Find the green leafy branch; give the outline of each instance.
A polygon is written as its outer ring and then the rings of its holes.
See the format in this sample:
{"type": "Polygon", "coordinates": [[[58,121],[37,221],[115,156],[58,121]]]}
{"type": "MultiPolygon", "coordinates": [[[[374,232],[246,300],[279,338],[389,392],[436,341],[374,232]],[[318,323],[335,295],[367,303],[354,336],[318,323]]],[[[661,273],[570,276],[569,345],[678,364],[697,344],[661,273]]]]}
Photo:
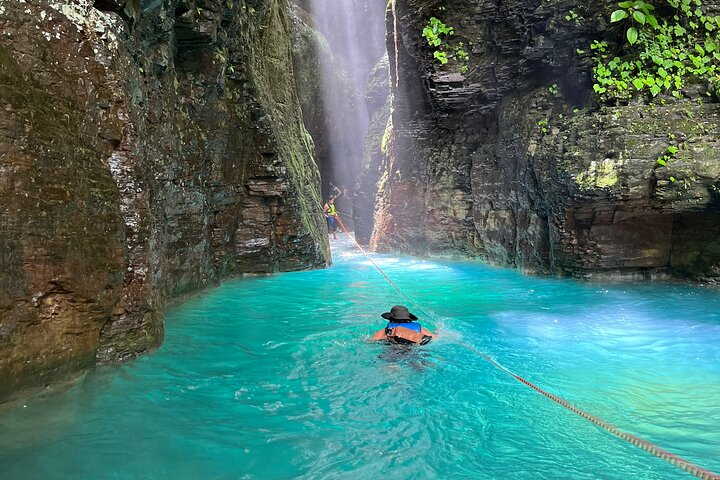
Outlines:
{"type": "Polygon", "coordinates": [[[655,7],[641,0],[625,1],[618,4],[621,9],[615,10],[611,15],[611,22],[615,23],[629,18],[631,24],[626,31],[626,37],[629,43],[633,45],[637,42],[639,35],[638,27],[634,24],[636,23],[641,26],[648,24],[658,30],[659,24],[653,13],[655,7]]]}
{"type": "Polygon", "coordinates": [[[467,73],[468,67],[469,56],[462,41],[452,48],[448,42],[448,38],[454,35],[454,28],[447,25],[436,17],[431,17],[426,25],[423,29],[422,35],[426,40],[428,45],[433,48],[433,57],[443,65],[447,64],[450,58],[454,58],[460,65],[460,73],[467,73]],[[452,53],[449,58],[448,52],[452,53]]]}
{"type": "Polygon", "coordinates": [[[709,17],[703,14],[701,0],[665,0],[663,12],[659,13],[654,6],[642,0],[619,2],[620,8],[612,12],[610,20],[614,23],[623,22],[627,43],[623,45],[622,56],[610,54],[607,41],[594,41],[590,48],[594,51],[595,66],[593,70],[596,82],[592,88],[603,97],[628,97],[635,93],[649,93],[653,98],[665,90],[678,98],[682,96],[680,91],[688,78],[694,77],[708,82],[717,93],[720,82],[720,16],[709,17]]]}
{"type": "Polygon", "coordinates": [[[423,30],[423,35],[427,41],[428,45],[435,48],[433,55],[442,65],[446,64],[448,62],[447,53],[443,48],[447,45],[446,38],[450,36],[454,35],[454,28],[448,26],[436,17],[431,17],[427,24],[423,30]]]}

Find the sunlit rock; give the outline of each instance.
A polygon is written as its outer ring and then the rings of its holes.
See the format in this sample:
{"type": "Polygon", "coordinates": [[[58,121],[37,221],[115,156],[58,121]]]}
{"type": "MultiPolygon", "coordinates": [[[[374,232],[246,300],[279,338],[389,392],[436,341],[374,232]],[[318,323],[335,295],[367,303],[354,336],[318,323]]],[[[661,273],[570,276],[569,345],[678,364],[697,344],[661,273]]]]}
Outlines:
{"type": "Polygon", "coordinates": [[[0,1],[0,193],[0,400],[70,377],[95,364],[127,360],[158,346],[163,336],[163,309],[169,299],[209,286],[228,276],[251,272],[268,272],[325,266],[328,260],[327,238],[320,208],[319,175],[313,159],[312,145],[301,118],[290,52],[288,5],[285,1],[248,5],[244,2],[119,1],[28,2],[0,1]]]}
{"type": "MultiPolygon", "coordinates": [[[[388,157],[373,168],[382,168],[372,244],[376,249],[395,249],[416,253],[473,256],[532,272],[580,276],[671,276],[717,281],[720,268],[720,182],[718,132],[719,104],[700,87],[686,88],[684,99],[599,106],[593,92],[591,41],[601,36],[622,36],[622,29],[614,29],[605,18],[616,2],[608,1],[579,5],[557,0],[541,3],[469,1],[432,4],[410,0],[391,1],[387,26],[392,96],[392,117],[388,157]],[[422,33],[433,16],[455,29],[439,53],[447,55],[447,63],[441,65],[422,33]],[[678,148],[667,168],[658,164],[670,147],[678,148]],[[568,15],[573,8],[582,18],[568,15]]],[[[709,12],[717,9],[717,2],[704,2],[709,12]]]]}

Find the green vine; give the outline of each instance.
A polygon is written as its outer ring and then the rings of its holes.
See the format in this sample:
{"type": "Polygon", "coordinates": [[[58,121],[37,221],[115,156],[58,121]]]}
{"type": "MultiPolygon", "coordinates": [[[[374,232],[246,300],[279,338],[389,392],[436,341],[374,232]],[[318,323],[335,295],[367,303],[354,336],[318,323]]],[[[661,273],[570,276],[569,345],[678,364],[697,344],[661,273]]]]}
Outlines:
{"type": "Polygon", "coordinates": [[[653,5],[642,0],[618,2],[619,9],[612,12],[610,19],[612,23],[623,23],[626,40],[619,55],[612,54],[606,41],[594,41],[590,47],[594,52],[595,65],[593,71],[596,82],[592,88],[603,98],[628,98],[635,93],[656,96],[664,91],[679,99],[682,95],[681,90],[690,77],[706,81],[717,94],[720,83],[720,16],[709,17],[703,13],[701,0],[665,0],[661,8],[656,9],[653,5]]]}

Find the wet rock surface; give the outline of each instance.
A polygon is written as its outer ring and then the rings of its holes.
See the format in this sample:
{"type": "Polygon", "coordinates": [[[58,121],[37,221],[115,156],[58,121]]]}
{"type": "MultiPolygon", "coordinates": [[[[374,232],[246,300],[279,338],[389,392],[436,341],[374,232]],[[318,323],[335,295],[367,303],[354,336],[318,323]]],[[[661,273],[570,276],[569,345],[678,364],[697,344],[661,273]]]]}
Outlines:
{"type": "Polygon", "coordinates": [[[379,249],[397,249],[414,253],[473,256],[531,272],[590,277],[678,277],[717,282],[720,269],[717,190],[720,183],[717,148],[717,122],[720,106],[700,88],[688,89],[681,101],[632,102],[621,105],[598,105],[592,91],[592,61],[588,47],[593,39],[615,35],[605,19],[615,2],[578,5],[571,2],[449,1],[396,0],[388,18],[392,109],[391,130],[385,136],[388,152],[378,195],[372,244],[379,249]],[[470,57],[466,72],[455,59],[440,67],[421,34],[430,17],[435,15],[456,30],[449,44],[463,43],[470,57]],[[666,168],[659,168],[657,160],[672,145],[680,150],[666,168]],[[575,8],[582,22],[564,18],[575,8]]]}
{"type": "Polygon", "coordinates": [[[4,1],[0,1],[0,366],[0,401],[66,378],[92,365],[127,360],[159,345],[163,334],[163,308],[169,299],[212,285],[231,275],[325,266],[329,256],[320,207],[319,174],[313,160],[312,142],[302,123],[292,68],[287,2],[279,0],[256,2],[144,2],[94,2],[36,2],[4,1]]]}
{"type": "Polygon", "coordinates": [[[363,245],[369,244],[374,227],[375,203],[378,191],[378,186],[383,177],[383,172],[387,169],[388,153],[390,138],[386,134],[391,134],[391,101],[389,79],[389,64],[387,55],[381,59],[370,73],[365,100],[370,119],[369,128],[363,148],[363,157],[361,166],[355,186],[354,201],[354,212],[355,238],[363,245]]]}

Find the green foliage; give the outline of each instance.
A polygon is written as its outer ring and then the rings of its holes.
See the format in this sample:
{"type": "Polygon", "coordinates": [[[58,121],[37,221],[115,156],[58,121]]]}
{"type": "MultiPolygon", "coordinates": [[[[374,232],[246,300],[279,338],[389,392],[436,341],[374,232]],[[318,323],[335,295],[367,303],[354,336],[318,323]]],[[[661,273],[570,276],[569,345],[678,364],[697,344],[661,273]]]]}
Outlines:
{"type": "MultiPolygon", "coordinates": [[[[448,26],[436,17],[431,17],[427,24],[423,29],[422,35],[426,40],[428,45],[433,48],[433,57],[442,65],[446,65],[451,58],[460,64],[460,73],[467,73],[469,69],[468,65],[469,55],[465,49],[463,42],[459,42],[453,48],[448,44],[448,38],[454,35],[454,27],[448,26]]],[[[441,7],[440,11],[446,10],[441,7]]]]}
{"type": "Polygon", "coordinates": [[[554,84],[548,87],[548,92],[554,96],[558,94],[558,88],[557,84],[554,84]]]}
{"type": "Polygon", "coordinates": [[[469,60],[469,54],[464,50],[464,46],[463,42],[459,42],[457,46],[454,49],[454,57],[460,64],[460,72],[464,74],[468,72],[469,68],[468,62],[469,60]]]}
{"type": "Polygon", "coordinates": [[[569,22],[573,22],[577,25],[580,25],[584,19],[583,16],[573,9],[571,9],[565,17],[565,20],[569,22]]]}
{"type": "MultiPolygon", "coordinates": [[[[673,145],[669,146],[666,151],[663,155],[657,158],[657,165],[661,167],[667,167],[668,163],[674,158],[681,148],[685,147],[684,141],[677,146],[673,145]]],[[[670,176],[669,179],[671,183],[674,183],[676,180],[674,176],[670,176]]],[[[675,134],[670,133],[668,136],[671,140],[675,138],[675,134]]]]}
{"type": "Polygon", "coordinates": [[[593,70],[596,82],[592,88],[604,98],[615,97],[626,98],[636,94],[650,94],[653,98],[665,90],[679,99],[681,90],[688,78],[694,77],[710,83],[717,92],[720,81],[720,16],[711,17],[703,14],[701,0],[665,0],[661,10],[642,0],[618,2],[618,9],[612,12],[610,19],[612,23],[622,23],[627,41],[618,56],[608,50],[608,42],[595,40],[591,46],[594,53],[595,66],[593,70]]]}
{"type": "Polygon", "coordinates": [[[445,65],[448,61],[447,53],[444,48],[447,46],[446,38],[455,34],[453,27],[449,27],[436,17],[431,17],[427,24],[424,28],[422,33],[427,42],[430,47],[434,48],[433,55],[435,59],[439,61],[441,65],[445,65]]]}
{"type": "Polygon", "coordinates": [[[458,42],[460,43],[456,46],[454,50],[455,58],[459,61],[464,63],[468,61],[469,57],[468,53],[464,50],[464,45],[462,42],[458,42]]]}
{"type": "Polygon", "coordinates": [[[548,127],[549,123],[547,119],[543,119],[539,121],[538,120],[537,124],[540,128],[543,134],[545,134],[549,133],[549,129],[548,127]]]}
{"type": "Polygon", "coordinates": [[[439,47],[445,43],[445,37],[454,35],[454,31],[453,27],[449,27],[437,18],[432,16],[423,30],[423,35],[426,39],[429,45],[433,47],[439,47]]]}

